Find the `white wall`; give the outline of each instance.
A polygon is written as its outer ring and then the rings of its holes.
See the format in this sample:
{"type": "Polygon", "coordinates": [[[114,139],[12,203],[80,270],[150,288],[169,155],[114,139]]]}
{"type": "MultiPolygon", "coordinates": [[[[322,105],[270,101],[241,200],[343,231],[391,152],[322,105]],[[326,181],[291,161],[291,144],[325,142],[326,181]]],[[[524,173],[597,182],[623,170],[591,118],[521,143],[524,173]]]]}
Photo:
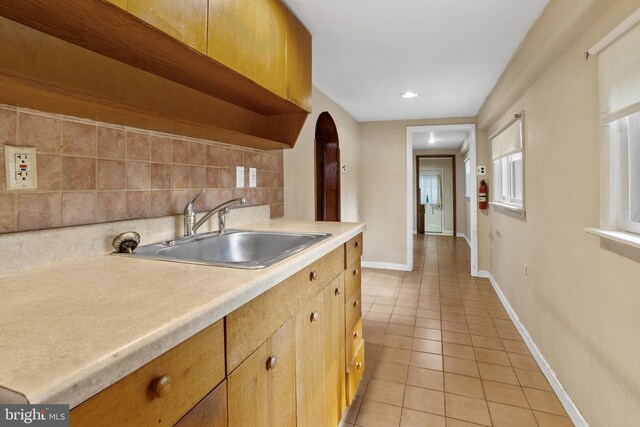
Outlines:
{"type": "Polygon", "coordinates": [[[359,174],[359,152],[360,132],[359,123],[337,104],[314,86],[312,96],[312,112],[307,119],[295,146],[290,150],[284,150],[284,197],[285,207],[284,218],[315,221],[315,185],[314,180],[315,160],[315,129],[318,116],[323,112],[327,111],[332,116],[338,132],[341,162],[346,165],[346,173],[341,173],[341,220],[346,222],[353,221],[360,221],[359,199],[360,195],[358,178],[359,174]]]}
{"type": "MultiPolygon", "coordinates": [[[[478,119],[482,126],[478,139],[483,155],[487,154],[488,136],[517,113],[524,110],[526,220],[491,208],[489,212],[490,228],[491,272],[520,319],[566,390],[591,426],[640,426],[640,340],[637,335],[640,322],[640,262],[603,248],[598,238],[582,231],[586,227],[597,227],[599,222],[599,115],[597,58],[585,59],[584,52],[632,12],[640,7],[639,0],[611,0],[594,16],[580,20],[582,30],[551,63],[533,79],[514,102],[506,95],[495,95],[478,119]],[[528,282],[524,276],[524,265],[530,265],[531,278],[528,282]]],[[[507,68],[505,81],[522,77],[522,71],[507,68]]],[[[531,57],[520,57],[525,49],[521,49],[513,64],[527,63],[531,57]]],[[[552,34],[560,30],[552,26],[539,29],[544,33],[552,34]]],[[[572,0],[552,1],[551,5],[578,3],[572,0]]],[[[570,8],[565,13],[574,20],[575,9],[570,8]]],[[[549,22],[544,15],[539,22],[549,22]]],[[[545,43],[535,43],[538,50],[545,43]]]]}

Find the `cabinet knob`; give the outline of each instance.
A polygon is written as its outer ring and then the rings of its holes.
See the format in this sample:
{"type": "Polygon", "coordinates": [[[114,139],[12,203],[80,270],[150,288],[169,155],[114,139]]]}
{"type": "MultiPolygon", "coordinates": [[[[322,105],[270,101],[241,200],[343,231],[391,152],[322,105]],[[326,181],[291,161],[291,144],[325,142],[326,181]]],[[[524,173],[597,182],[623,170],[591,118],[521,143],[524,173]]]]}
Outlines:
{"type": "Polygon", "coordinates": [[[312,312],[310,317],[310,321],[312,322],[317,321],[319,317],[318,312],[312,312]]]}
{"type": "Polygon", "coordinates": [[[357,362],[359,363],[356,363],[356,370],[360,370],[361,368],[361,364],[362,366],[361,362],[357,362]]]}
{"type": "Polygon", "coordinates": [[[317,280],[318,276],[318,274],[316,270],[313,270],[310,274],[310,281],[314,281],[317,280]]]}
{"type": "Polygon", "coordinates": [[[355,268],[353,271],[353,276],[356,276],[358,272],[357,268],[356,270],[355,268]]]}
{"type": "Polygon", "coordinates": [[[357,331],[356,330],[353,334],[354,339],[357,339],[359,335],[359,332],[357,331]]]}
{"type": "Polygon", "coordinates": [[[274,354],[267,359],[266,365],[266,369],[269,370],[275,369],[275,368],[277,364],[277,358],[274,354]]]}
{"type": "Polygon", "coordinates": [[[355,248],[358,248],[359,246],[359,241],[356,241],[355,244],[355,248]]]}
{"type": "Polygon", "coordinates": [[[359,304],[357,300],[355,302],[354,300],[353,307],[356,308],[360,305],[359,304]]]}
{"type": "Polygon", "coordinates": [[[337,295],[341,295],[339,294],[341,293],[339,288],[335,288],[335,293],[336,297],[337,295]]]}
{"type": "Polygon", "coordinates": [[[172,383],[172,379],[170,375],[166,374],[158,378],[155,383],[155,394],[159,399],[169,394],[171,390],[172,383]]]}

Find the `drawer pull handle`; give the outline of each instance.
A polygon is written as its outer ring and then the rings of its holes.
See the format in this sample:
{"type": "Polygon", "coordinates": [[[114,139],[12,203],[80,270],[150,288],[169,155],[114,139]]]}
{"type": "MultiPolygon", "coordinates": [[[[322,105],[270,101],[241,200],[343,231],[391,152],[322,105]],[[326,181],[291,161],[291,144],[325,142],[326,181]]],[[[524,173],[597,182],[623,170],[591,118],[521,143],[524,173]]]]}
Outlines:
{"type": "Polygon", "coordinates": [[[318,276],[318,274],[316,270],[313,270],[310,274],[310,281],[314,281],[317,280],[318,276]]]}
{"type": "Polygon", "coordinates": [[[339,294],[341,293],[339,288],[335,288],[335,293],[336,297],[337,295],[341,295],[339,294]]]}
{"type": "Polygon", "coordinates": [[[274,355],[273,355],[267,359],[266,368],[268,370],[274,370],[277,364],[277,357],[274,355]]]}
{"type": "Polygon", "coordinates": [[[312,312],[310,317],[310,321],[312,322],[317,321],[319,317],[318,312],[312,312]]]}
{"type": "Polygon", "coordinates": [[[355,243],[355,248],[359,248],[359,243],[357,240],[355,243]]]}
{"type": "Polygon", "coordinates": [[[355,302],[354,300],[353,307],[356,308],[360,305],[359,304],[357,300],[355,302]]]}
{"type": "Polygon", "coordinates": [[[155,395],[159,398],[165,397],[171,390],[172,383],[172,379],[170,375],[166,374],[158,378],[155,384],[155,395]]]}
{"type": "Polygon", "coordinates": [[[353,271],[353,276],[356,276],[358,272],[357,268],[356,270],[355,268],[353,271]]]}
{"type": "Polygon", "coordinates": [[[357,339],[359,335],[359,332],[357,331],[356,330],[353,334],[354,339],[357,339]]]}
{"type": "Polygon", "coordinates": [[[359,363],[356,363],[356,370],[360,370],[361,368],[361,362],[357,362],[359,363]]]}

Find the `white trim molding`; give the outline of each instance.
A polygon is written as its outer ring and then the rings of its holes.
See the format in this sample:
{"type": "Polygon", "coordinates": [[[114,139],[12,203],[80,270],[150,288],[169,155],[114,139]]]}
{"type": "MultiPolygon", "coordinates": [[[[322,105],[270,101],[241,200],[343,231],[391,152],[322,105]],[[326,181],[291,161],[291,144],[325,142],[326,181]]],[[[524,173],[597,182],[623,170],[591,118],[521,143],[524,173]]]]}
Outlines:
{"type": "Polygon", "coordinates": [[[558,397],[574,424],[578,427],[590,427],[560,382],[555,373],[546,360],[533,340],[525,327],[520,321],[517,315],[491,273],[487,271],[480,271],[479,274],[485,274],[489,280],[510,317],[540,368],[558,397]]]}
{"type": "Polygon", "coordinates": [[[468,245],[471,247],[471,242],[468,236],[464,233],[457,233],[457,236],[455,237],[459,237],[464,238],[468,245]]]}
{"type": "Polygon", "coordinates": [[[382,262],[366,261],[362,261],[361,265],[363,268],[382,269],[390,270],[407,271],[412,271],[412,267],[407,264],[388,263],[382,262]]]}

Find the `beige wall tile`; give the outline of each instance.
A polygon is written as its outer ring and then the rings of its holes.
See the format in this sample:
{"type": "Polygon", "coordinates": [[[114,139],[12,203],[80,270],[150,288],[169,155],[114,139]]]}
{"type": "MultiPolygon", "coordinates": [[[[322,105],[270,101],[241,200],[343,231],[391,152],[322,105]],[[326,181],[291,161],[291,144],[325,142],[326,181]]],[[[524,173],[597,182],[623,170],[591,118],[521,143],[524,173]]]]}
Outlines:
{"type": "Polygon", "coordinates": [[[62,157],[62,190],[92,190],[96,189],[96,159],[73,157],[62,157]]]}
{"type": "Polygon", "coordinates": [[[220,188],[235,188],[235,169],[225,168],[220,168],[220,188]]]}
{"type": "Polygon", "coordinates": [[[171,164],[157,163],[151,163],[151,189],[171,189],[171,164]]]}
{"type": "Polygon", "coordinates": [[[116,221],[126,219],[126,194],[123,190],[118,192],[112,191],[105,192],[98,192],[96,200],[96,222],[103,222],[116,221]]]}
{"type": "Polygon", "coordinates": [[[144,218],[149,216],[150,206],[150,191],[126,191],[126,213],[128,219],[140,218],[144,218]]]}
{"type": "Polygon", "coordinates": [[[236,166],[243,166],[243,154],[240,150],[223,147],[220,147],[219,153],[220,159],[220,166],[227,168],[234,168],[234,171],[236,166]]]}
{"type": "Polygon", "coordinates": [[[206,168],[198,166],[190,166],[190,188],[206,188],[206,168]]]}
{"type": "Polygon", "coordinates": [[[97,193],[93,192],[76,192],[72,193],[62,193],[62,225],[66,226],[92,223],[96,222],[97,193]]]}
{"type": "Polygon", "coordinates": [[[174,138],[172,141],[172,162],[179,164],[189,164],[189,148],[190,142],[183,140],[174,138]]]}
{"type": "Polygon", "coordinates": [[[221,148],[217,146],[211,145],[206,145],[206,166],[213,166],[217,167],[220,166],[220,154],[221,148]]]}
{"type": "Polygon", "coordinates": [[[97,147],[98,157],[113,159],[119,159],[124,160],[126,157],[126,139],[124,130],[106,127],[98,126],[98,149],[97,147]]]}
{"type": "Polygon", "coordinates": [[[16,145],[17,113],[16,111],[0,108],[0,147],[3,145],[16,145]]]}
{"type": "Polygon", "coordinates": [[[219,188],[220,186],[220,169],[216,167],[207,167],[206,170],[206,187],[209,188],[219,188]]]}
{"type": "Polygon", "coordinates": [[[161,216],[170,215],[172,210],[171,201],[171,191],[167,190],[163,190],[159,191],[150,191],[150,201],[149,216],[161,216]]]}
{"type": "Polygon", "coordinates": [[[61,190],[61,157],[58,155],[51,155],[39,153],[37,155],[37,167],[38,189],[39,191],[48,190],[61,190]]]}
{"type": "Polygon", "coordinates": [[[134,160],[149,161],[151,153],[150,144],[150,138],[149,134],[133,132],[127,132],[126,137],[126,152],[127,160],[134,160]]]}
{"type": "Polygon", "coordinates": [[[16,197],[12,194],[4,194],[0,193],[0,233],[11,232],[16,231],[15,203],[16,197]]]}
{"type": "Polygon", "coordinates": [[[18,230],[32,230],[57,227],[61,226],[61,193],[51,193],[49,194],[23,194],[19,196],[18,203],[18,218],[17,220],[18,230]]]}
{"type": "Polygon", "coordinates": [[[174,164],[172,167],[172,189],[185,189],[189,188],[190,182],[189,173],[190,175],[190,167],[187,165],[178,165],[174,164]]]}
{"type": "Polygon", "coordinates": [[[204,166],[206,163],[206,145],[199,143],[195,143],[190,143],[189,156],[191,165],[204,166]]]}
{"type": "Polygon", "coordinates": [[[59,153],[61,142],[61,123],[60,119],[44,116],[26,113],[19,113],[19,138],[18,145],[27,146],[32,146],[36,147],[37,152],[48,153],[59,153]]]}
{"type": "Polygon", "coordinates": [[[126,161],[126,185],[128,190],[134,190],[151,189],[151,168],[149,163],[126,161]]]}
{"type": "Polygon", "coordinates": [[[121,160],[97,160],[97,174],[98,178],[97,185],[97,190],[120,190],[125,189],[125,162],[121,160]]]}
{"type": "Polygon", "coordinates": [[[172,163],[172,145],[170,137],[152,134],[150,138],[151,146],[151,162],[157,162],[172,163]]]}
{"type": "Polygon", "coordinates": [[[63,121],[62,126],[62,153],[71,156],[80,156],[95,157],[97,154],[97,126],[94,124],[89,124],[67,121],[63,121]]]}

